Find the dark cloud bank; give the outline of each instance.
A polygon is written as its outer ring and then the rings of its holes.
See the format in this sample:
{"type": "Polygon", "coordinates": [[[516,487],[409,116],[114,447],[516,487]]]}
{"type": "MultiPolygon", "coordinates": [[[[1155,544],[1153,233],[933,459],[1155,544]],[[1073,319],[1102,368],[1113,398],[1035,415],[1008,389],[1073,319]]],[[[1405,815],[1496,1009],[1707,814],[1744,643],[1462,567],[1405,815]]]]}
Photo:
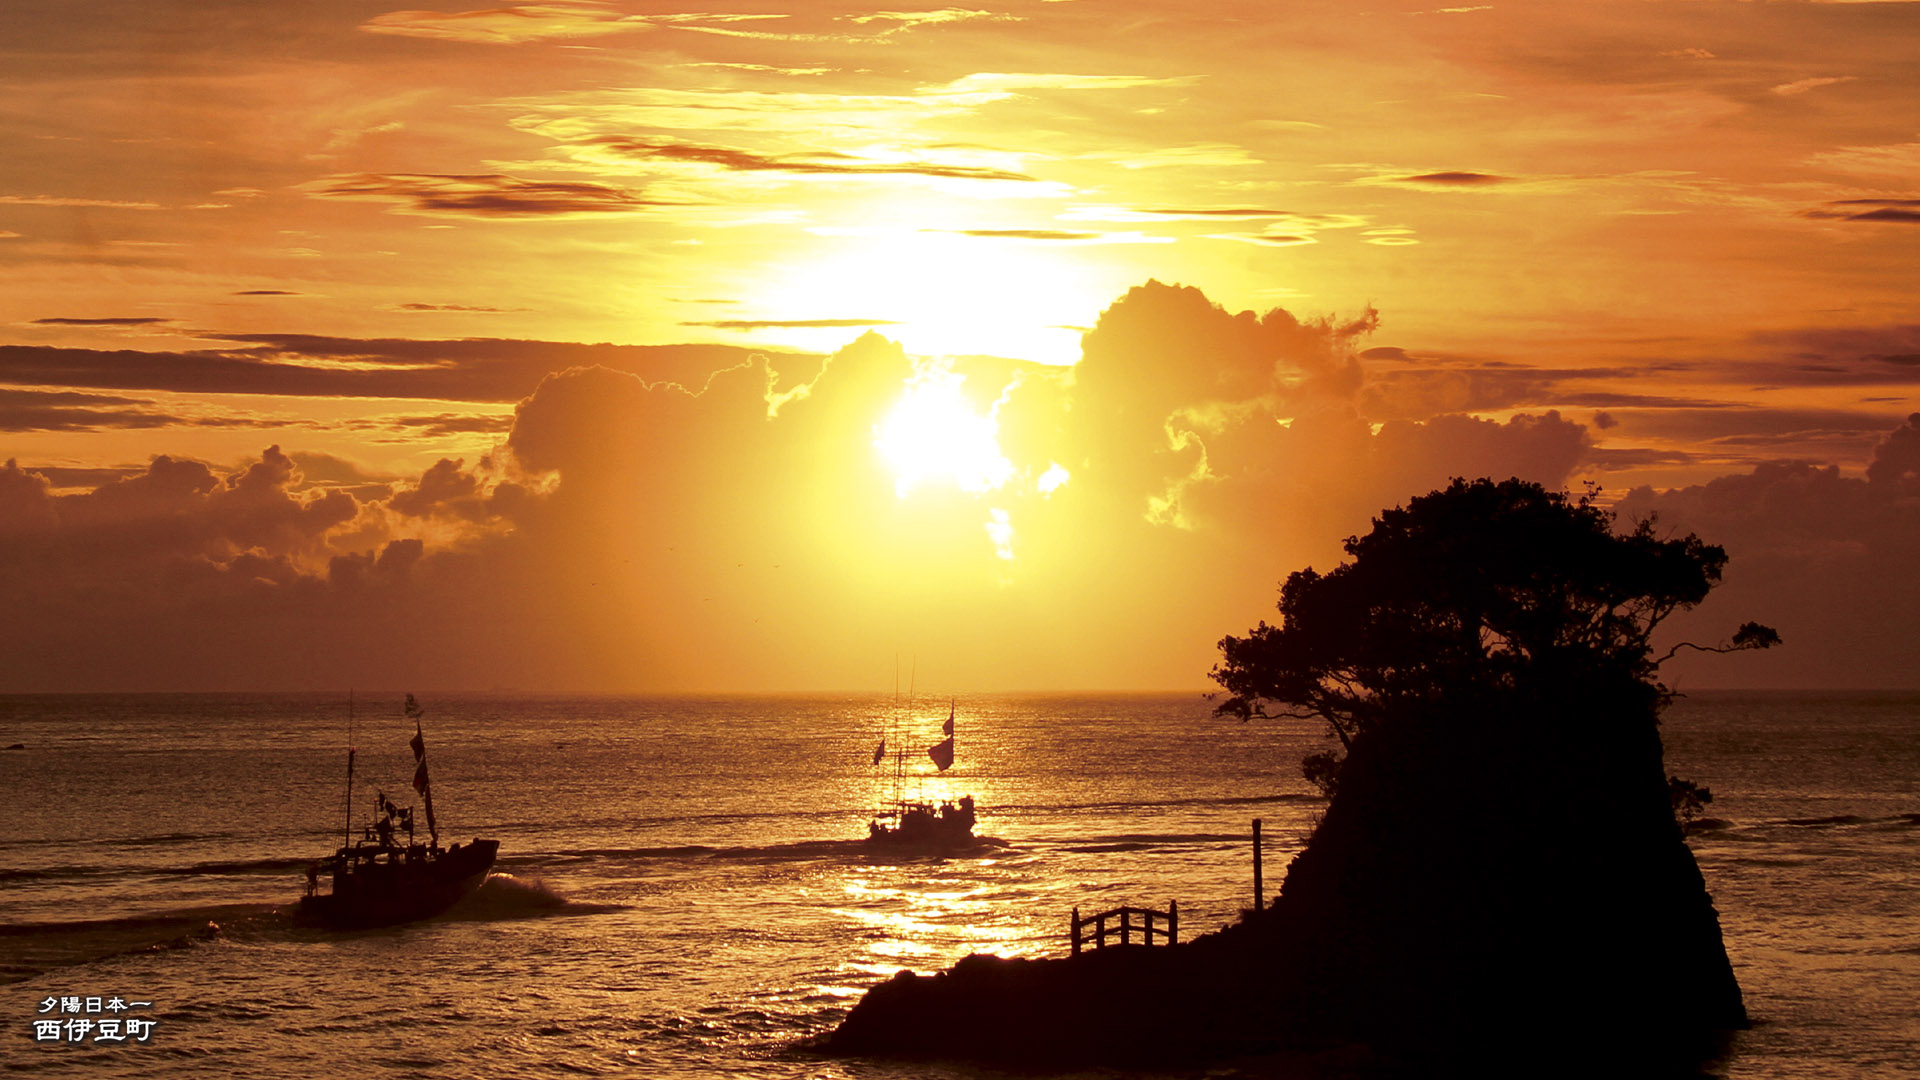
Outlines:
{"type": "MultiPolygon", "coordinates": [[[[494,452],[477,460],[442,460],[413,478],[380,478],[340,459],[268,448],[255,460],[227,468],[162,454],[133,474],[58,472],[7,462],[0,480],[0,686],[9,690],[498,685],[619,689],[859,688],[882,685],[897,646],[944,658],[958,684],[981,687],[1198,686],[1218,638],[1270,615],[1277,581],[1303,564],[1327,567],[1374,512],[1461,475],[1519,476],[1555,486],[1577,485],[1599,462],[1589,427],[1551,409],[1494,420],[1384,408],[1403,349],[1360,352],[1379,323],[1371,309],[1346,318],[1224,312],[1194,289],[1148,283],[1115,302],[1085,336],[1083,362],[1069,371],[980,358],[954,367],[976,409],[999,407],[1001,447],[1019,470],[1005,488],[985,496],[930,489],[903,503],[873,448],[875,427],[917,364],[874,332],[828,358],[759,355],[715,347],[651,349],[503,341],[366,341],[285,335],[233,335],[234,350],[152,355],[15,346],[0,349],[0,382],[518,402],[494,452]],[[991,507],[1010,515],[1014,561],[999,560],[982,523],[991,507]],[[393,369],[291,371],[301,358],[349,356],[393,369]],[[1072,480],[1044,491],[1036,479],[1056,463],[1072,480]]],[[[1726,659],[1679,675],[1745,685],[1891,686],[1911,683],[1920,648],[1920,415],[1882,439],[1865,477],[1809,462],[1774,461],[1691,488],[1628,492],[1619,510],[1728,546],[1728,586],[1680,629],[1704,641],[1751,617],[1778,626],[1788,643],[1751,668],[1726,659]]],[[[87,409],[144,416],[142,403],[109,394],[17,389],[0,398],[0,415],[87,409]]],[[[412,417],[422,429],[468,430],[467,417],[412,417]]],[[[1512,399],[1526,376],[1482,382],[1512,399]]]]}
{"type": "Polygon", "coordinates": [[[285,334],[204,335],[230,344],[229,348],[160,352],[0,344],[0,385],[329,397],[421,398],[452,401],[511,402],[527,397],[548,373],[574,366],[603,366],[651,380],[696,379],[711,371],[750,362],[757,352],[721,345],[630,346],[501,339],[357,339],[285,334]],[[324,364],[349,359],[368,366],[349,369],[324,364]]]}

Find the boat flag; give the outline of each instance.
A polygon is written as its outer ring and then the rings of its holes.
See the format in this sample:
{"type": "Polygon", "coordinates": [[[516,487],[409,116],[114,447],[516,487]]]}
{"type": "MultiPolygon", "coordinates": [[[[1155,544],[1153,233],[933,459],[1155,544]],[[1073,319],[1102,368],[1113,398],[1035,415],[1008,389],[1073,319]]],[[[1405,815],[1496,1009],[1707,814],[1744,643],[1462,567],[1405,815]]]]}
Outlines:
{"type": "Polygon", "coordinates": [[[412,784],[416,791],[423,792],[428,788],[428,776],[424,745],[424,734],[418,723],[421,711],[415,703],[411,695],[407,697],[407,713],[416,719],[416,734],[410,739],[409,743],[415,757],[417,765],[412,784]]]}
{"type": "Polygon", "coordinates": [[[872,761],[874,765],[879,765],[884,758],[886,750],[886,741],[884,736],[875,747],[872,761]]]}
{"type": "Polygon", "coordinates": [[[930,747],[928,751],[928,756],[936,765],[939,771],[943,772],[952,766],[954,759],[954,738],[950,737],[930,747]]]}
{"type": "Polygon", "coordinates": [[[424,800],[428,827],[433,843],[437,845],[437,824],[434,813],[424,746],[424,737],[420,722],[424,712],[412,694],[407,693],[404,706],[404,715],[416,721],[416,734],[409,742],[415,756],[417,764],[412,783],[413,788],[422,795],[424,800]]]}

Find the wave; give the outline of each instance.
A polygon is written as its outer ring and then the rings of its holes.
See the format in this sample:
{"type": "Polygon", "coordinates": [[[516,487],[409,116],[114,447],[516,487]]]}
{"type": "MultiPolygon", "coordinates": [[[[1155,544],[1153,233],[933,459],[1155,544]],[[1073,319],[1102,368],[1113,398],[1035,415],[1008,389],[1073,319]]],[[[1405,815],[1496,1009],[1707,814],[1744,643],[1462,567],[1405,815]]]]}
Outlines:
{"type": "Polygon", "coordinates": [[[149,866],[76,865],[0,871],[0,884],[46,882],[74,879],[120,878],[146,876],[209,876],[286,874],[301,870],[315,861],[308,857],[259,859],[206,862],[185,866],[149,866]]]}
{"type": "Polygon", "coordinates": [[[249,936],[291,924],[275,905],[237,904],[181,909],[145,915],[94,920],[43,922],[0,926],[0,982],[18,982],[52,970],[130,954],[184,949],[234,934],[249,936]]]}
{"type": "Polygon", "coordinates": [[[1284,793],[1271,795],[1249,796],[1199,796],[1167,799],[1076,803],[1047,803],[1013,804],[982,808],[983,816],[996,811],[1034,813],[1105,811],[1188,806],[1235,806],[1277,803],[1307,803],[1322,804],[1327,801],[1323,795],[1307,793],[1284,793]]]}
{"type": "Polygon", "coordinates": [[[59,837],[10,837],[0,842],[0,848],[59,846],[79,845],[116,848],[154,846],[210,840],[227,840],[235,838],[237,834],[231,832],[187,833],[176,832],[149,836],[103,837],[81,840],[59,837]]]}
{"type": "Polygon", "coordinates": [[[224,840],[234,838],[236,834],[229,832],[215,832],[211,833],[170,833],[151,836],[99,839],[89,842],[96,845],[122,847],[127,846],[155,846],[176,843],[184,843],[208,840],[224,840]]]}
{"type": "Polygon", "coordinates": [[[622,848],[584,848],[555,852],[503,855],[498,862],[521,866],[543,866],[598,859],[689,858],[713,854],[722,850],[708,845],[680,845],[676,846],[622,848]]]}
{"type": "Polygon", "coordinates": [[[301,870],[315,862],[312,858],[303,857],[293,858],[271,858],[200,863],[192,866],[175,868],[156,868],[149,871],[156,874],[185,876],[284,873],[301,870]]]}
{"type": "Polygon", "coordinates": [[[1246,843],[1250,841],[1250,833],[1236,832],[1232,833],[1176,833],[1170,834],[1130,833],[1090,836],[1076,839],[1072,842],[1115,843],[1168,844],[1201,843],[1246,843]]]}
{"type": "Polygon", "coordinates": [[[1752,822],[1742,822],[1719,818],[1703,818],[1689,825],[1689,833],[1710,832],[1736,833],[1751,829],[1835,829],[1860,827],[1901,829],[1920,826],[1920,813],[1909,812],[1882,816],[1867,816],[1851,814],[1840,814],[1823,816],[1769,819],[1752,822]]]}
{"type": "Polygon", "coordinates": [[[105,877],[118,876],[140,872],[123,868],[96,866],[58,866],[35,869],[11,870],[0,870],[0,884],[19,883],[85,877],[105,877]]]}
{"type": "Polygon", "coordinates": [[[1136,841],[1068,847],[1064,850],[1078,854],[1091,854],[1114,853],[1147,850],[1158,845],[1136,841]]]}
{"type": "Polygon", "coordinates": [[[861,853],[868,849],[865,840],[812,840],[778,844],[725,847],[694,845],[654,847],[569,849],[561,851],[504,856],[498,861],[502,864],[517,867],[542,867],[598,860],[705,860],[782,861],[861,853]]]}

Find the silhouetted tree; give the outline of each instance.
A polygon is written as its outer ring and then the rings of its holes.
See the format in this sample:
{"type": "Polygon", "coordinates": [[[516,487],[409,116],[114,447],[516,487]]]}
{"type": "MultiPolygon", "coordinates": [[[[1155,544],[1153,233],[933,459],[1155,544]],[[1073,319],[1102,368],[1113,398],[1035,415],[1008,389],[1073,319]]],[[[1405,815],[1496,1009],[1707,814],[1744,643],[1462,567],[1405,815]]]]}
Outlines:
{"type": "Polygon", "coordinates": [[[1712,789],[1675,776],[1669,776],[1668,789],[1672,811],[1683,832],[1690,831],[1694,821],[1704,813],[1705,805],[1713,801],[1712,789]]]}
{"type": "MultiPolygon", "coordinates": [[[[1635,680],[1651,690],[1656,707],[1672,695],[1657,679],[1658,666],[1683,647],[1718,652],[1770,647],[1780,639],[1772,629],[1748,622],[1726,643],[1707,647],[1684,642],[1657,659],[1650,656],[1653,632],[1674,612],[1697,605],[1721,578],[1726,552],[1695,537],[1661,538],[1652,519],[1616,534],[1613,516],[1587,495],[1575,499],[1524,481],[1456,480],[1449,486],[1382,514],[1369,534],[1345,541],[1351,561],[1324,575],[1310,568],[1292,573],[1283,586],[1278,627],[1261,622],[1246,638],[1228,636],[1218,644],[1225,658],[1210,673],[1231,694],[1215,712],[1240,717],[1320,717],[1345,750],[1382,719],[1423,706],[1463,702],[1512,690],[1534,677],[1635,680]]],[[[1337,781],[1337,756],[1318,753],[1305,760],[1307,776],[1330,795],[1337,781]]]]}

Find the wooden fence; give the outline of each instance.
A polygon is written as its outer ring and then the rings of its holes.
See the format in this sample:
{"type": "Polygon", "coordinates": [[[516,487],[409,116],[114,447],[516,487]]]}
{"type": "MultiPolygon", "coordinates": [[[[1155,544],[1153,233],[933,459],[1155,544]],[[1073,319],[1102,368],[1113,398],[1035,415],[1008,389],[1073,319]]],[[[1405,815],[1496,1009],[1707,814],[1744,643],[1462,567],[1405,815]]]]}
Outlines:
{"type": "Polygon", "coordinates": [[[1094,948],[1103,948],[1112,937],[1121,945],[1136,944],[1134,937],[1138,934],[1138,944],[1152,946],[1157,934],[1167,946],[1178,941],[1178,914],[1177,901],[1170,901],[1168,911],[1124,906],[1082,918],[1077,907],[1072,911],[1071,945],[1073,955],[1079,955],[1084,944],[1094,948]]]}

